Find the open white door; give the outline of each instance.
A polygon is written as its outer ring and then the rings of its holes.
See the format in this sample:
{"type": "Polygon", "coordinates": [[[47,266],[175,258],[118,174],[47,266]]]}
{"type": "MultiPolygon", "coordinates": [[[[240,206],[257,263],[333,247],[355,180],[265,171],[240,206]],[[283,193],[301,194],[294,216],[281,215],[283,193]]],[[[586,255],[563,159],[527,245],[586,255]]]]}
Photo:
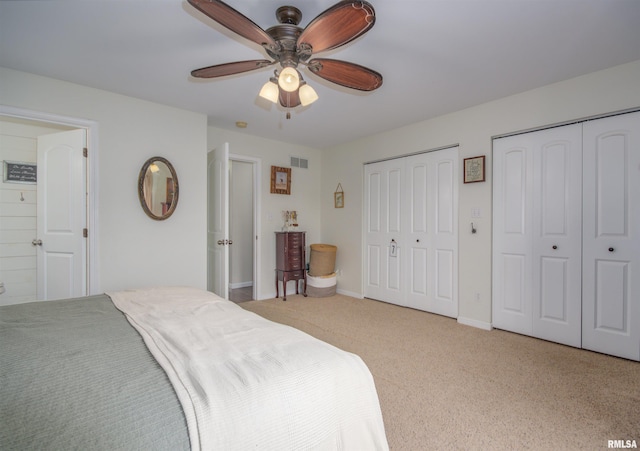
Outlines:
{"type": "Polygon", "coordinates": [[[37,235],[32,244],[37,247],[37,295],[39,300],[47,300],[83,296],[87,294],[87,249],[84,234],[87,216],[86,209],[86,160],[83,155],[86,144],[86,130],[78,129],[38,137],[37,176],[38,180],[37,197],[37,235]]]}
{"type": "Polygon", "coordinates": [[[207,236],[208,246],[208,289],[224,299],[228,299],[229,283],[229,216],[228,194],[229,188],[229,143],[224,143],[208,153],[208,232],[207,236]]]}

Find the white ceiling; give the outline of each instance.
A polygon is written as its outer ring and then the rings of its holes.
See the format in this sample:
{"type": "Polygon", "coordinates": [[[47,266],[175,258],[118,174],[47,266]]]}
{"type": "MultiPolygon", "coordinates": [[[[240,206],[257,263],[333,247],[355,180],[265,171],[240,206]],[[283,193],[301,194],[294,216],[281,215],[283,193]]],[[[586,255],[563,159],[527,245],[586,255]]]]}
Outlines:
{"type": "MultiPolygon", "coordinates": [[[[317,91],[321,99],[306,108],[294,110],[291,120],[286,120],[284,110],[259,98],[257,93],[273,72],[273,67],[235,76],[209,80],[196,80],[189,76],[191,70],[211,65],[266,57],[262,48],[229,32],[182,0],[54,0],[0,1],[0,66],[47,76],[206,114],[211,125],[236,130],[235,121],[249,122],[244,132],[277,140],[322,148],[427,119],[509,95],[631,61],[640,60],[640,0],[370,0],[376,10],[376,24],[367,34],[347,45],[319,55],[354,62],[382,73],[384,85],[369,94],[335,86],[303,70],[303,76],[317,91]]],[[[276,24],[275,9],[289,3],[303,11],[302,27],[338,0],[227,0],[228,4],[265,29],[276,24]]]]}

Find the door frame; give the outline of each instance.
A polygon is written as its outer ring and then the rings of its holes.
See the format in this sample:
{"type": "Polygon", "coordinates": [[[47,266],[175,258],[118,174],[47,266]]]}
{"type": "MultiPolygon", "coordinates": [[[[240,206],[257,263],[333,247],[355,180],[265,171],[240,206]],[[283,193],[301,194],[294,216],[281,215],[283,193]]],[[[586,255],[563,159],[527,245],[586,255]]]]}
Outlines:
{"type": "Polygon", "coordinates": [[[87,248],[86,264],[87,268],[87,295],[100,294],[99,248],[97,244],[99,235],[97,203],[98,195],[98,123],[94,121],[78,118],[8,106],[0,104],[0,117],[4,116],[32,121],[62,125],[74,128],[85,129],[87,141],[87,172],[86,176],[87,182],[86,186],[87,194],[87,227],[89,231],[86,244],[87,248]]]}
{"type": "Polygon", "coordinates": [[[260,275],[260,248],[261,224],[260,220],[261,214],[260,190],[261,182],[261,159],[237,154],[229,153],[229,161],[236,161],[251,164],[253,177],[253,233],[255,237],[253,241],[253,276],[252,299],[258,299],[260,275]]]}

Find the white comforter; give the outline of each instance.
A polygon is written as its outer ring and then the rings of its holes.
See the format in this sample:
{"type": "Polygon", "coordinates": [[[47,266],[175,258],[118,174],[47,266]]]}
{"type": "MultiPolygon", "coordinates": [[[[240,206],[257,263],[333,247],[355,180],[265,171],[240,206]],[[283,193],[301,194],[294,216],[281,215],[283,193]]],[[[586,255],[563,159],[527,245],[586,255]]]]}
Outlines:
{"type": "Polygon", "coordinates": [[[192,449],[215,450],[249,449],[264,450],[342,449],[347,450],[383,450],[388,448],[378,399],[373,380],[368,368],[358,356],[343,351],[293,328],[269,321],[211,293],[197,289],[170,287],[108,293],[115,304],[141,334],[150,350],[167,373],[175,388],[184,410],[188,425],[192,449]]]}

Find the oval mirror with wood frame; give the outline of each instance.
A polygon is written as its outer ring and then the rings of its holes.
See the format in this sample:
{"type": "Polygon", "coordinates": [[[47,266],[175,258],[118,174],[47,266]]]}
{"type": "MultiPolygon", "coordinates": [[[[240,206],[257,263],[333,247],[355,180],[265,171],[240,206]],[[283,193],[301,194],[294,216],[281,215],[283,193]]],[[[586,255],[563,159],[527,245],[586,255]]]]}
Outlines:
{"type": "Polygon", "coordinates": [[[147,160],[142,167],[139,175],[138,184],[138,193],[140,202],[143,209],[148,216],[155,220],[164,220],[170,217],[176,209],[179,195],[179,187],[177,175],[175,170],[171,163],[166,159],[162,157],[155,156],[147,160]]]}

